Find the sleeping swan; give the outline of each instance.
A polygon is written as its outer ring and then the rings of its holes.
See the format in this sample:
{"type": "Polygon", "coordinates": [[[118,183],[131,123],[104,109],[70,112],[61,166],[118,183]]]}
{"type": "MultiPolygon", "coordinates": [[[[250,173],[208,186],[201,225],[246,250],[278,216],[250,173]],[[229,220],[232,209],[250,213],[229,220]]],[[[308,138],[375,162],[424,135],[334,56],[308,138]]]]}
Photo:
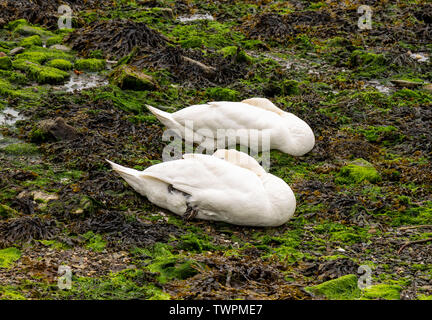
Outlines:
{"type": "Polygon", "coordinates": [[[213,147],[216,141],[217,145],[213,149],[226,147],[225,138],[218,137],[217,130],[232,130],[227,136],[234,137],[237,143],[250,147],[251,130],[255,130],[258,136],[258,149],[262,151],[262,134],[269,134],[270,149],[276,149],[294,156],[301,156],[307,153],[314,147],[315,141],[314,133],[307,123],[291,113],[285,112],[274,105],[270,100],[263,98],[253,98],[238,102],[210,102],[206,104],[190,106],[171,114],[150,106],[148,108],[167,128],[175,130],[181,134],[182,138],[194,136],[194,142],[199,142],[208,139],[213,147]]]}
{"type": "Polygon", "coordinates": [[[217,150],[214,155],[192,154],[185,154],[182,159],[165,162],[154,165],[143,171],[139,171],[121,166],[107,160],[115,171],[120,174],[133,189],[142,195],[147,197],[149,201],[187,219],[197,218],[207,220],[221,221],[232,224],[247,226],[279,226],[285,223],[293,216],[296,205],[296,199],[290,187],[281,179],[267,172],[251,157],[244,153],[234,150],[217,150]]]}

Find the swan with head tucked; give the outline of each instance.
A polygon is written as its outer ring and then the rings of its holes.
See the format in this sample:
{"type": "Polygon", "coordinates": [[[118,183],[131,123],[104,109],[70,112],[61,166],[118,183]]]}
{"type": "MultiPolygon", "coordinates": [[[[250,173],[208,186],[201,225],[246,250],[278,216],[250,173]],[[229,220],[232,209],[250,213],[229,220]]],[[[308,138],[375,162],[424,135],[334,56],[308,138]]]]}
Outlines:
{"type": "Polygon", "coordinates": [[[277,149],[285,153],[295,156],[301,156],[313,149],[315,142],[314,133],[307,123],[293,114],[281,110],[266,98],[253,98],[238,102],[210,102],[206,104],[189,106],[174,113],[167,113],[151,106],[146,107],[167,127],[180,133],[183,139],[188,136],[193,138],[194,142],[206,140],[213,142],[210,144],[221,148],[225,147],[226,136],[219,137],[217,132],[221,129],[226,130],[227,135],[235,138],[237,143],[250,147],[251,130],[256,130],[258,149],[262,151],[262,135],[265,131],[269,135],[270,143],[270,149],[277,149]]]}
{"type": "Polygon", "coordinates": [[[115,171],[120,174],[133,189],[142,195],[147,197],[149,201],[176,214],[188,219],[195,217],[199,219],[219,221],[237,225],[250,226],[279,226],[285,223],[293,216],[296,205],[296,201],[293,191],[283,180],[265,171],[256,160],[244,153],[234,150],[217,150],[213,155],[195,154],[185,154],[182,159],[165,162],[154,165],[142,171],[124,167],[107,160],[115,171]]]}

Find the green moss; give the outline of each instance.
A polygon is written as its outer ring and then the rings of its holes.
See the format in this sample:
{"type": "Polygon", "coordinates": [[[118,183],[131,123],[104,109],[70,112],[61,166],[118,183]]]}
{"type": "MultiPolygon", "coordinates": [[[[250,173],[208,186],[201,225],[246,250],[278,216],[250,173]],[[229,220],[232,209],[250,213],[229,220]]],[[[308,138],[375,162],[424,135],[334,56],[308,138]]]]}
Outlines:
{"type": "Polygon", "coordinates": [[[357,242],[367,241],[371,236],[367,231],[367,229],[355,226],[348,226],[343,224],[332,222],[324,222],[314,227],[314,231],[319,234],[325,235],[326,238],[330,241],[340,242],[344,244],[353,244],[357,242]]]}
{"type": "Polygon", "coordinates": [[[75,68],[79,70],[84,70],[94,72],[100,71],[105,69],[106,65],[106,64],[105,60],[101,59],[79,59],[75,61],[75,68]]]}
{"type": "Polygon", "coordinates": [[[14,247],[4,249],[0,250],[0,268],[10,268],[14,262],[21,258],[21,251],[18,249],[14,247]]]}
{"type": "Polygon", "coordinates": [[[14,61],[14,67],[17,62],[24,61],[26,60],[32,62],[36,63],[41,64],[48,60],[48,56],[44,53],[43,52],[39,52],[27,51],[29,52],[24,52],[22,53],[17,55],[14,61]]]}
{"type": "Polygon", "coordinates": [[[11,30],[13,30],[17,28],[18,26],[23,25],[28,25],[28,24],[27,20],[23,19],[20,19],[11,21],[6,25],[6,29],[11,30]]]}
{"type": "Polygon", "coordinates": [[[282,82],[281,87],[282,91],[280,92],[284,95],[296,95],[300,93],[299,87],[299,83],[295,80],[291,80],[287,79],[282,82]]]}
{"type": "Polygon", "coordinates": [[[22,71],[26,72],[30,79],[34,80],[41,84],[58,84],[63,82],[70,77],[69,73],[56,68],[51,67],[47,66],[42,66],[37,63],[29,61],[22,59],[18,59],[13,62],[14,68],[22,71]]]}
{"type": "Polygon", "coordinates": [[[6,205],[2,204],[0,204],[0,218],[7,218],[14,217],[18,215],[18,212],[15,210],[6,205]]]}
{"type": "Polygon", "coordinates": [[[217,248],[210,241],[208,236],[204,235],[203,234],[200,238],[197,234],[193,233],[189,233],[181,237],[178,242],[177,247],[179,249],[181,249],[190,252],[190,251],[194,252],[198,252],[215,250],[217,248]]]}
{"type": "Polygon", "coordinates": [[[0,69],[4,70],[8,70],[12,69],[12,62],[10,58],[7,56],[3,56],[5,57],[0,57],[0,69]]]}
{"type": "Polygon", "coordinates": [[[25,47],[38,46],[42,46],[42,41],[40,36],[39,35],[35,35],[22,39],[19,44],[19,45],[25,47]]]}
{"type": "Polygon", "coordinates": [[[110,75],[110,83],[116,85],[120,88],[126,90],[152,90],[156,88],[155,80],[150,76],[136,69],[126,65],[122,65],[114,70],[110,75]]]}
{"type": "Polygon", "coordinates": [[[25,23],[18,23],[13,30],[14,34],[19,34],[25,36],[30,36],[37,35],[43,37],[51,37],[55,35],[52,32],[44,30],[43,28],[34,26],[31,26],[25,23]]]}
{"type": "Polygon", "coordinates": [[[56,35],[56,36],[48,38],[46,42],[46,46],[49,47],[56,44],[61,44],[63,41],[63,35],[56,35]]]}
{"type": "Polygon", "coordinates": [[[366,129],[361,129],[359,130],[365,137],[368,141],[373,142],[381,142],[385,145],[389,145],[391,143],[398,143],[403,140],[404,136],[398,133],[398,129],[393,126],[370,126],[366,129]]]}
{"type": "Polygon", "coordinates": [[[361,296],[361,291],[358,287],[358,280],[357,276],[353,274],[349,274],[336,279],[325,282],[315,286],[310,287],[306,287],[305,290],[315,296],[324,297],[330,300],[348,300],[357,299],[361,296]]]}
{"type": "Polygon", "coordinates": [[[63,59],[53,59],[46,64],[47,66],[56,68],[62,70],[71,70],[72,68],[72,63],[67,60],[63,59]]]}
{"type": "Polygon", "coordinates": [[[341,168],[340,175],[336,180],[336,182],[341,183],[348,183],[346,184],[355,183],[360,183],[364,181],[368,181],[371,183],[375,183],[380,181],[381,179],[380,175],[376,169],[370,163],[363,159],[357,159],[349,164],[341,168]]]}
{"type": "Polygon", "coordinates": [[[370,287],[363,289],[361,299],[365,299],[369,300],[374,299],[397,300],[401,299],[400,298],[400,293],[402,289],[400,286],[396,285],[382,284],[377,284],[379,285],[374,285],[370,287]]]}
{"type": "Polygon", "coordinates": [[[32,144],[28,143],[14,143],[16,144],[11,144],[1,149],[0,148],[0,152],[10,155],[20,156],[25,155],[32,155],[37,153],[38,151],[38,147],[32,144]]]}
{"type": "Polygon", "coordinates": [[[87,232],[83,236],[87,241],[86,247],[94,251],[99,252],[103,251],[106,248],[107,242],[103,240],[102,236],[98,234],[95,234],[91,231],[87,232]]]}
{"type": "Polygon", "coordinates": [[[150,250],[144,250],[145,254],[151,258],[151,260],[148,260],[149,264],[146,268],[150,271],[158,274],[157,278],[160,283],[163,284],[170,280],[175,279],[183,280],[193,276],[199,272],[193,267],[197,264],[194,260],[175,255],[171,252],[169,247],[165,244],[158,243],[150,250]]]}
{"type": "Polygon", "coordinates": [[[216,101],[238,101],[239,99],[240,94],[238,91],[226,88],[216,87],[212,88],[207,88],[206,91],[206,96],[210,99],[212,99],[216,101]]]}
{"type": "Polygon", "coordinates": [[[149,283],[147,279],[148,275],[141,270],[124,270],[117,273],[113,273],[105,277],[97,278],[80,277],[71,279],[73,284],[71,290],[65,290],[60,293],[60,298],[87,300],[129,300],[133,299],[152,300],[166,300],[171,299],[169,295],[165,293],[159,288],[149,283]]]}
{"type": "Polygon", "coordinates": [[[352,68],[354,68],[357,73],[360,77],[370,78],[380,76],[384,76],[384,72],[387,70],[387,65],[386,60],[383,54],[378,54],[367,52],[360,50],[356,50],[352,52],[350,57],[349,64],[352,68]]]}
{"type": "Polygon", "coordinates": [[[0,300],[26,300],[26,297],[25,297],[20,293],[18,289],[12,286],[0,286],[0,300]]]}
{"type": "Polygon", "coordinates": [[[253,60],[245,51],[236,46],[228,46],[219,50],[218,52],[224,55],[224,57],[233,57],[236,61],[241,63],[242,62],[251,63],[253,60]]]}

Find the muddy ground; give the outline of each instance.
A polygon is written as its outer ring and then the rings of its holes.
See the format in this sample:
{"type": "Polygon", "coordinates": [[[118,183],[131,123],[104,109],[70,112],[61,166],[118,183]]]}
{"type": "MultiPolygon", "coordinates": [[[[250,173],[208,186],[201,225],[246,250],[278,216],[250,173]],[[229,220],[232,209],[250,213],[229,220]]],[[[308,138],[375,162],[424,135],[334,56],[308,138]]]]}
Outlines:
{"type": "Polygon", "coordinates": [[[0,299],[432,299],[432,67],[432,5],[426,1],[278,1],[143,1],[4,1],[0,1],[0,214],[0,299]],[[255,96],[267,97],[281,108],[307,121],[317,137],[314,149],[304,157],[294,157],[272,150],[270,171],[290,184],[298,200],[294,218],[279,228],[249,228],[195,220],[187,221],[153,205],[135,192],[109,168],[104,158],[139,170],[162,161],[164,127],[145,108],[146,103],[172,111],[191,105],[214,100],[238,101],[255,96]],[[151,77],[150,87],[131,91],[111,77],[112,70],[126,65],[151,77]],[[59,30],[57,7],[67,3],[73,11],[72,30],[59,30]],[[372,10],[372,29],[358,29],[358,5],[369,5],[372,10]],[[73,285],[68,289],[59,288],[59,265],[71,268],[73,285]],[[369,270],[371,288],[356,287],[366,277],[360,266],[369,270]]]}

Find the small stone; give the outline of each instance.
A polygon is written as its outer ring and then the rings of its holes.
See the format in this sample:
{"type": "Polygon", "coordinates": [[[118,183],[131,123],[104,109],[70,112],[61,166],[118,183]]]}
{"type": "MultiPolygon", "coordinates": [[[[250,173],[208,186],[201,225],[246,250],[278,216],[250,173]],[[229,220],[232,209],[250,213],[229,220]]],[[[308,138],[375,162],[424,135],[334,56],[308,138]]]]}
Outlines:
{"type": "Polygon", "coordinates": [[[115,85],[122,89],[127,90],[127,89],[140,91],[141,90],[152,90],[156,88],[156,84],[154,80],[151,76],[144,73],[136,69],[129,66],[124,65],[117,68],[111,73],[110,78],[110,82],[115,85]]]}
{"type": "Polygon", "coordinates": [[[7,56],[4,52],[0,52],[0,57],[4,57],[7,56]]]}
{"type": "Polygon", "coordinates": [[[432,84],[428,84],[424,86],[423,85],[423,89],[428,91],[432,91],[432,84]]]}
{"type": "Polygon", "coordinates": [[[50,133],[58,140],[70,140],[75,139],[78,135],[77,130],[73,127],[67,124],[63,118],[59,117],[54,120],[44,120],[39,123],[39,127],[43,132],[50,133]]]}
{"type": "Polygon", "coordinates": [[[391,81],[395,86],[407,88],[415,88],[419,87],[423,85],[424,84],[420,82],[416,82],[407,80],[391,80],[391,81]]]}
{"type": "Polygon", "coordinates": [[[11,50],[9,53],[10,56],[13,56],[22,52],[26,49],[25,48],[20,46],[21,47],[17,47],[11,50]]]}
{"type": "Polygon", "coordinates": [[[72,51],[70,50],[72,49],[67,46],[59,44],[55,44],[51,46],[50,45],[49,49],[54,49],[66,52],[72,51]]]}

